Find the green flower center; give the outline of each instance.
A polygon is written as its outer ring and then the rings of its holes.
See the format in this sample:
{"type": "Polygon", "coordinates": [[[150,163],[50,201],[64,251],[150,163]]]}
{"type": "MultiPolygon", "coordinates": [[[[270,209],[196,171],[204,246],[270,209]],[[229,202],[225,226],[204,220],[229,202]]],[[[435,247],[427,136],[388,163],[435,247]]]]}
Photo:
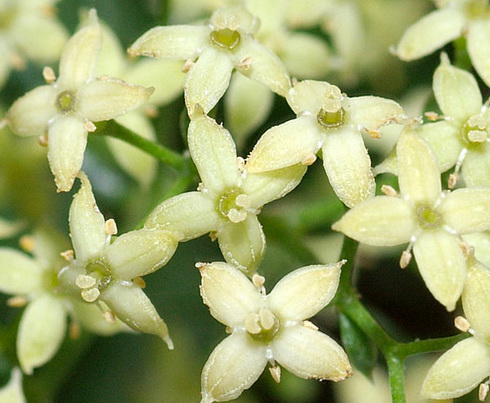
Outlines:
{"type": "Polygon", "coordinates": [[[328,111],[321,109],[317,116],[318,122],[323,126],[327,128],[338,127],[344,123],[344,110],[345,109],[341,108],[335,111],[328,111]]]}
{"type": "Polygon", "coordinates": [[[239,45],[241,39],[240,32],[227,28],[223,29],[217,30],[211,32],[210,36],[211,42],[221,48],[232,50],[239,45]]]}
{"type": "Polygon", "coordinates": [[[236,223],[241,222],[245,220],[247,216],[247,209],[250,203],[250,199],[248,195],[244,194],[242,190],[238,188],[230,188],[225,191],[218,199],[217,208],[218,213],[232,222],[236,223]]]}
{"type": "Polygon", "coordinates": [[[482,115],[475,115],[470,117],[463,127],[461,133],[463,141],[469,145],[474,146],[487,141],[488,136],[487,127],[487,123],[482,115]]]}
{"type": "Polygon", "coordinates": [[[88,275],[89,275],[97,280],[97,288],[102,289],[106,289],[112,280],[110,270],[106,263],[100,260],[95,260],[88,263],[86,267],[86,271],[88,275]]]}
{"type": "Polygon", "coordinates": [[[489,0],[472,0],[474,1],[469,1],[466,5],[466,14],[468,18],[475,18],[482,17],[489,12],[488,1],[489,0]]]}
{"type": "Polygon", "coordinates": [[[69,91],[63,91],[63,92],[59,94],[56,100],[56,106],[60,112],[69,112],[75,109],[76,98],[73,92],[69,91]]]}
{"type": "Polygon", "coordinates": [[[416,208],[416,213],[417,221],[419,226],[424,229],[431,230],[437,229],[442,226],[443,222],[442,216],[431,207],[426,205],[422,205],[416,208]]]}
{"type": "Polygon", "coordinates": [[[258,313],[254,312],[248,314],[245,320],[245,326],[246,330],[251,337],[255,340],[265,342],[270,342],[275,336],[279,330],[280,326],[280,323],[276,316],[268,309],[261,309],[258,313]]]}

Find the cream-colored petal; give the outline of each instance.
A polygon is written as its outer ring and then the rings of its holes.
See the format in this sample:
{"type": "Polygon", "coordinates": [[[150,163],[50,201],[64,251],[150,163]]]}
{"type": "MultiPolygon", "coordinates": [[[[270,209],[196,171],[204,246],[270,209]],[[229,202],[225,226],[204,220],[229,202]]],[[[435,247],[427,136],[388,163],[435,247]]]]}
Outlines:
{"type": "Polygon", "coordinates": [[[57,81],[58,86],[62,91],[67,90],[75,91],[89,79],[93,76],[95,69],[99,50],[101,45],[102,35],[101,29],[97,19],[95,8],[90,11],[89,24],[82,28],[70,38],[65,47],[61,56],[59,71],[59,77],[57,81]]]}
{"type": "Polygon", "coordinates": [[[420,58],[431,53],[444,45],[460,36],[465,25],[466,19],[463,11],[457,7],[450,7],[434,11],[428,14],[407,29],[401,39],[395,51],[398,56],[403,60],[408,61],[420,58]]]}
{"type": "Polygon", "coordinates": [[[463,236],[464,240],[470,245],[474,248],[474,252],[476,259],[485,265],[490,267],[490,232],[488,231],[469,234],[463,236]]]}
{"type": "Polygon", "coordinates": [[[467,393],[473,389],[486,377],[490,374],[490,348],[488,344],[482,342],[475,338],[469,338],[458,343],[440,357],[430,369],[422,385],[421,394],[425,397],[435,399],[449,399],[458,397],[467,393]]]}
{"type": "Polygon", "coordinates": [[[72,187],[75,179],[82,167],[87,140],[88,133],[83,120],[76,116],[70,115],[58,115],[49,127],[48,136],[48,159],[51,170],[55,178],[55,181],[58,191],[69,191],[72,187]]]}
{"type": "Polygon", "coordinates": [[[30,257],[14,249],[4,247],[0,249],[0,291],[7,294],[14,295],[25,295],[40,289],[42,285],[42,269],[36,261],[30,257]]]}
{"type": "Polygon", "coordinates": [[[484,231],[490,229],[490,189],[482,188],[462,188],[454,191],[447,195],[438,209],[444,217],[445,223],[462,234],[484,231]]]}
{"type": "Polygon", "coordinates": [[[105,221],[97,206],[89,180],[83,173],[80,177],[81,181],[81,187],[74,197],[71,205],[69,214],[70,234],[77,261],[84,265],[91,259],[99,257],[107,241],[108,236],[105,230],[105,221]]]}
{"type": "Polygon", "coordinates": [[[46,294],[30,303],[27,307],[22,316],[17,337],[17,353],[20,364],[24,373],[28,374],[32,374],[33,369],[42,365],[49,361],[57,351],[65,335],[66,329],[66,317],[65,310],[63,306],[63,300],[46,294]]]}
{"type": "Polygon", "coordinates": [[[188,192],[173,197],[163,202],[152,211],[145,222],[145,227],[163,229],[172,232],[178,237],[179,241],[184,241],[196,238],[208,232],[217,230],[220,221],[220,217],[216,210],[216,203],[209,195],[201,192],[188,192]]]}
{"type": "Polygon", "coordinates": [[[145,56],[160,58],[168,58],[185,60],[190,59],[195,59],[203,49],[208,46],[209,36],[211,32],[211,28],[206,26],[174,25],[176,26],[163,26],[152,28],[135,41],[127,51],[132,56],[144,55],[145,56]]]}
{"type": "Polygon", "coordinates": [[[167,263],[173,255],[179,242],[168,231],[156,229],[148,229],[144,228],[142,229],[128,232],[120,236],[106,249],[105,254],[111,270],[111,274],[117,279],[128,280],[154,272],[167,263]]]}
{"type": "Polygon", "coordinates": [[[242,37],[242,42],[235,55],[235,66],[238,71],[254,80],[263,83],[274,92],[284,97],[286,97],[291,87],[290,79],[286,68],[280,59],[274,53],[251,37],[242,37]]]}
{"type": "Polygon", "coordinates": [[[137,285],[127,282],[112,282],[110,286],[103,290],[99,298],[105,303],[114,314],[118,318],[131,328],[137,331],[158,336],[165,341],[169,349],[173,349],[173,343],[169,336],[168,329],[166,325],[145,293],[137,285]]]}
{"type": "Polygon", "coordinates": [[[272,201],[283,197],[290,192],[299,184],[307,169],[307,166],[298,164],[288,167],[271,171],[256,173],[248,173],[242,187],[244,191],[250,198],[251,206],[255,208],[259,208],[272,201]]]}
{"type": "Polygon", "coordinates": [[[416,230],[416,223],[414,219],[411,205],[398,197],[378,196],[367,200],[357,205],[349,211],[337,222],[332,227],[334,230],[342,232],[348,236],[361,242],[369,245],[378,246],[392,246],[402,244],[408,242],[416,230]]]}
{"type": "Polygon", "coordinates": [[[239,270],[230,264],[222,262],[215,262],[207,264],[200,264],[198,266],[202,279],[200,289],[201,295],[205,304],[209,307],[211,315],[220,322],[230,327],[243,326],[246,316],[251,312],[257,312],[263,305],[263,298],[257,289],[247,277],[239,270]]]}
{"type": "Polygon", "coordinates": [[[476,337],[482,340],[490,341],[490,321],[488,321],[488,312],[490,312],[490,269],[483,265],[473,257],[469,257],[467,265],[468,273],[462,294],[462,298],[464,313],[472,328],[475,332],[476,337]]]}
{"type": "Polygon", "coordinates": [[[351,125],[357,128],[359,126],[371,130],[375,130],[388,123],[393,122],[399,117],[403,116],[404,112],[401,106],[396,102],[391,100],[373,96],[362,96],[364,97],[345,98],[342,102],[342,106],[345,110],[344,123],[346,125],[351,125]]]}
{"type": "Polygon", "coordinates": [[[441,193],[440,175],[434,153],[427,142],[418,135],[411,127],[407,127],[402,133],[397,145],[398,177],[401,193],[409,197],[415,203],[431,203],[435,202],[441,193]]]}
{"type": "Polygon", "coordinates": [[[289,92],[287,99],[288,103],[296,114],[299,115],[307,112],[315,117],[320,111],[322,107],[322,101],[332,90],[335,86],[327,82],[311,80],[303,80],[305,81],[296,82],[289,92]]]}
{"type": "Polygon", "coordinates": [[[264,133],[255,146],[248,158],[247,163],[247,170],[251,173],[270,171],[286,167],[300,163],[304,160],[314,158],[316,154],[323,144],[324,135],[320,130],[315,118],[311,116],[303,116],[271,128],[264,133]]]}
{"type": "Polygon", "coordinates": [[[271,344],[272,353],[275,360],[282,366],[295,375],[302,378],[308,379],[331,380],[337,382],[345,379],[352,375],[352,369],[346,354],[340,345],[328,336],[316,330],[298,325],[282,328],[271,344]]]}
{"type": "Polygon", "coordinates": [[[74,319],[86,330],[97,335],[106,336],[111,336],[120,332],[129,332],[133,330],[118,319],[113,320],[108,320],[103,314],[103,312],[98,305],[103,305],[103,303],[99,301],[97,305],[77,299],[75,300],[71,300],[70,303],[74,310],[74,319]]]}
{"type": "Polygon", "coordinates": [[[82,86],[77,94],[77,99],[78,103],[77,107],[78,111],[84,118],[95,122],[112,119],[138,107],[148,100],[153,91],[153,88],[147,88],[135,85],[129,84],[121,80],[110,78],[93,80],[82,86]]]}
{"type": "Polygon", "coordinates": [[[9,382],[0,389],[0,402],[9,403],[26,403],[26,399],[23,392],[22,385],[22,374],[18,367],[12,369],[10,378],[9,382]]]}
{"type": "Polygon", "coordinates": [[[268,308],[277,315],[281,322],[308,319],[317,313],[322,309],[331,301],[335,294],[339,283],[341,268],[344,262],[339,262],[334,264],[305,266],[290,273],[281,279],[267,297],[268,308]]]}
{"type": "Polygon", "coordinates": [[[486,142],[473,149],[468,150],[462,165],[462,175],[467,187],[490,187],[490,143],[486,142]]]}
{"type": "Polygon", "coordinates": [[[363,142],[362,136],[358,131],[348,127],[343,127],[339,129],[326,134],[322,150],[324,168],[334,191],[342,202],[350,208],[373,196],[375,192],[375,185],[374,176],[371,169],[371,161],[363,142]]]}
{"type": "Polygon", "coordinates": [[[490,20],[487,18],[481,18],[479,19],[475,19],[471,21],[468,27],[467,38],[467,49],[471,59],[471,61],[475,69],[488,87],[490,84],[490,45],[488,39],[490,35],[490,20]]]}
{"type": "Polygon", "coordinates": [[[225,260],[249,275],[255,273],[264,256],[266,245],[266,240],[260,223],[254,214],[248,214],[247,218],[243,221],[238,223],[228,222],[222,224],[217,234],[220,248],[225,260]]]}
{"type": "Polygon", "coordinates": [[[184,84],[185,101],[189,115],[193,115],[198,104],[207,114],[216,105],[228,88],[233,68],[233,63],[229,54],[213,47],[208,47],[202,52],[197,61],[191,68],[187,74],[184,84]]]}
{"type": "Polygon", "coordinates": [[[240,181],[240,173],[238,168],[236,148],[233,140],[230,134],[222,125],[218,125],[215,120],[205,115],[200,115],[191,121],[188,131],[188,145],[190,153],[199,173],[205,189],[218,193],[222,192],[227,188],[238,186],[240,181]]]}
{"type": "Polygon", "coordinates": [[[422,231],[417,235],[417,239],[413,247],[414,255],[421,275],[426,285],[436,300],[446,307],[447,311],[453,311],[457,302],[461,295],[466,277],[466,262],[457,237],[443,230],[435,230],[431,231],[422,231]]]}
{"type": "Polygon", "coordinates": [[[201,377],[202,397],[201,403],[210,403],[216,401],[225,401],[232,400],[238,397],[244,390],[249,388],[259,377],[263,371],[267,363],[266,352],[266,346],[253,340],[245,333],[234,333],[223,340],[213,351],[204,366],[201,377]]]}
{"type": "Polygon", "coordinates": [[[234,74],[231,79],[230,86],[225,97],[225,119],[239,149],[245,144],[248,135],[258,128],[265,120],[273,107],[274,95],[264,84],[250,79],[242,74],[234,74]]]}
{"type": "Polygon", "coordinates": [[[482,96],[478,85],[473,75],[466,71],[452,66],[446,54],[441,57],[441,62],[434,74],[433,87],[435,97],[440,108],[445,115],[455,120],[464,123],[470,116],[480,113],[482,105],[482,96]]]}
{"type": "Polygon", "coordinates": [[[454,166],[458,160],[463,146],[460,140],[460,128],[451,122],[443,121],[424,124],[418,129],[418,133],[429,143],[436,156],[437,161],[440,171],[443,172],[454,166]]]}
{"type": "Polygon", "coordinates": [[[294,77],[299,79],[314,78],[324,78],[327,73],[331,70],[331,66],[329,50],[324,40],[310,34],[298,32],[294,32],[289,35],[284,43],[284,47],[279,56],[286,66],[289,73],[294,77]]]}
{"type": "Polygon", "coordinates": [[[15,101],[6,114],[6,120],[12,130],[17,134],[23,136],[40,136],[45,134],[47,130],[49,120],[53,118],[57,113],[55,103],[58,92],[52,85],[45,85],[37,87],[15,101]]]}

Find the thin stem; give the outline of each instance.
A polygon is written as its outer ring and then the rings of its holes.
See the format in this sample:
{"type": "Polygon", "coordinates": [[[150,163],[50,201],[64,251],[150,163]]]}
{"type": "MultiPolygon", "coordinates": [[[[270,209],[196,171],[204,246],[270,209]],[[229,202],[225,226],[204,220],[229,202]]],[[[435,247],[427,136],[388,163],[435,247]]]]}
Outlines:
{"type": "Polygon", "coordinates": [[[180,154],[160,144],[155,143],[144,138],[135,133],[131,130],[121,125],[112,119],[111,121],[103,122],[97,124],[97,129],[96,134],[117,138],[128,143],[153,156],[163,163],[171,166],[179,170],[186,162],[184,157],[180,154]]]}
{"type": "Polygon", "coordinates": [[[387,356],[385,356],[388,368],[389,380],[392,399],[392,403],[405,403],[406,401],[404,383],[404,370],[403,359],[402,359],[394,354],[390,354],[387,356]]]}

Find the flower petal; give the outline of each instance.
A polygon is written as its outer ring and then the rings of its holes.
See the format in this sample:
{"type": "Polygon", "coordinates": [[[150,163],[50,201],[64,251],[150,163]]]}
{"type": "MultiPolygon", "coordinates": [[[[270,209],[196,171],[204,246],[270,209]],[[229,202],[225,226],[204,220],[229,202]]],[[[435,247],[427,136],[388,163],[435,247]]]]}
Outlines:
{"type": "Polygon", "coordinates": [[[153,91],[153,88],[145,88],[140,86],[129,84],[121,80],[110,78],[105,79],[97,79],[89,82],[81,87],[77,94],[78,106],[78,112],[86,119],[96,122],[105,120],[109,120],[126,113],[146,102],[153,91]]]}
{"type": "Polygon", "coordinates": [[[458,397],[467,393],[476,387],[490,372],[490,349],[487,343],[482,342],[477,339],[472,337],[458,343],[438,359],[428,372],[426,377],[423,383],[421,392],[423,396],[434,399],[449,399],[458,397]]]}
{"type": "Polygon", "coordinates": [[[444,45],[460,36],[464,27],[466,20],[464,13],[460,8],[452,7],[446,8],[434,11],[428,14],[407,29],[401,39],[395,51],[398,56],[403,60],[408,61],[420,58],[431,53],[444,45]]]}
{"type": "Polygon", "coordinates": [[[349,207],[352,207],[361,202],[373,196],[375,192],[375,183],[373,174],[371,168],[371,161],[363,142],[362,136],[359,132],[348,127],[344,127],[326,135],[322,149],[323,155],[323,165],[333,189],[341,201],[349,207]]]}
{"type": "Polygon", "coordinates": [[[17,134],[23,136],[40,136],[46,133],[48,126],[48,121],[54,117],[57,113],[55,102],[58,92],[52,85],[44,85],[36,88],[16,100],[7,112],[6,117],[8,123],[11,129],[17,134]]]}
{"type": "Polygon", "coordinates": [[[418,134],[429,143],[435,153],[440,172],[444,172],[455,165],[459,157],[463,147],[460,140],[460,132],[457,126],[447,121],[441,121],[439,122],[423,124],[418,130],[418,134]]]}
{"type": "Polygon", "coordinates": [[[105,221],[97,206],[92,190],[91,185],[85,174],[80,174],[81,185],[80,189],[74,196],[70,209],[69,215],[70,233],[75,253],[76,260],[85,265],[90,259],[98,257],[106,244],[108,235],[105,230],[105,221]]]}
{"type": "Polygon", "coordinates": [[[484,231],[490,229],[490,189],[482,188],[462,188],[452,192],[445,198],[438,209],[444,217],[445,223],[462,234],[484,231]]]}
{"type": "Polygon", "coordinates": [[[188,72],[184,85],[185,102],[190,116],[194,114],[197,104],[207,113],[212,109],[222,97],[229,85],[233,66],[230,56],[225,52],[218,50],[213,47],[208,47],[202,52],[197,61],[188,72]]]}
{"type": "Polygon", "coordinates": [[[312,80],[303,80],[305,81],[296,82],[293,87],[289,92],[287,100],[292,109],[298,115],[308,112],[315,117],[320,112],[324,98],[325,98],[334,86],[328,82],[312,80]]]}
{"type": "Polygon", "coordinates": [[[42,269],[36,261],[28,256],[14,249],[6,248],[0,248],[0,291],[7,294],[14,295],[26,295],[33,291],[39,290],[42,285],[42,269]]]}
{"type": "Polygon", "coordinates": [[[311,116],[302,116],[271,128],[264,133],[255,146],[248,158],[247,165],[248,172],[252,173],[270,171],[286,167],[300,163],[311,156],[315,156],[319,149],[323,143],[324,134],[319,129],[315,118],[311,116]]]}
{"type": "Polygon", "coordinates": [[[281,365],[296,376],[307,379],[331,380],[336,382],[348,378],[352,373],[352,369],[347,356],[341,346],[328,336],[316,330],[311,329],[307,327],[296,325],[282,329],[272,341],[271,346],[274,359],[281,365]]]}
{"type": "Polygon", "coordinates": [[[418,135],[411,127],[407,127],[402,133],[397,144],[397,155],[399,184],[401,193],[409,197],[414,203],[427,203],[432,204],[440,197],[441,191],[440,175],[434,153],[427,142],[418,135]]]}
{"type": "Polygon", "coordinates": [[[468,27],[467,40],[467,49],[471,59],[471,61],[475,69],[488,87],[490,84],[490,45],[487,39],[490,35],[490,22],[487,18],[473,19],[468,27]]]}
{"type": "Polygon", "coordinates": [[[339,283],[341,266],[345,263],[342,261],[334,264],[324,265],[312,265],[300,268],[290,273],[279,281],[274,288],[271,293],[267,296],[268,306],[273,312],[279,316],[281,322],[292,320],[304,320],[310,318],[321,310],[331,301],[335,294],[339,283]]]}
{"type": "Polygon", "coordinates": [[[188,133],[188,145],[190,153],[200,175],[204,188],[221,194],[226,188],[235,187],[239,184],[240,178],[240,173],[238,169],[236,148],[233,140],[229,132],[222,126],[217,124],[215,120],[205,115],[201,115],[190,122],[188,133]]]}
{"type": "Polygon", "coordinates": [[[490,323],[488,320],[488,312],[490,312],[490,270],[485,266],[471,256],[469,257],[467,266],[468,270],[468,275],[463,290],[462,297],[463,307],[466,319],[470,322],[471,328],[475,331],[475,335],[480,339],[485,340],[489,340],[490,336],[490,323]]]}
{"type": "Polygon", "coordinates": [[[413,247],[414,255],[421,275],[426,285],[436,300],[445,306],[448,311],[454,311],[456,302],[460,299],[466,277],[466,262],[457,237],[443,230],[435,230],[433,231],[423,231],[417,235],[417,239],[413,247]]]}
{"type": "Polygon", "coordinates": [[[416,226],[411,205],[398,197],[378,196],[367,200],[357,205],[346,213],[341,219],[332,226],[332,229],[342,232],[348,236],[361,242],[369,245],[378,246],[392,246],[402,244],[408,242],[416,230],[416,226]]]}
{"type": "Polygon", "coordinates": [[[68,90],[75,91],[90,78],[94,75],[98,53],[101,45],[102,34],[95,9],[91,9],[89,15],[89,23],[72,36],[67,43],[61,56],[59,70],[59,78],[56,82],[62,91],[68,90]]]}
{"type": "Polygon", "coordinates": [[[490,187],[490,143],[486,142],[473,149],[469,149],[463,162],[462,169],[462,175],[467,187],[477,187],[481,186],[486,187],[490,187]]]}
{"type": "Polygon", "coordinates": [[[209,307],[211,315],[220,322],[230,327],[243,326],[246,316],[251,312],[259,311],[263,304],[263,298],[257,289],[247,277],[240,271],[230,264],[222,262],[216,262],[207,264],[197,264],[202,278],[200,289],[204,303],[209,307]]]}
{"type": "Polygon", "coordinates": [[[238,223],[227,222],[221,226],[217,234],[220,248],[225,260],[249,275],[255,273],[264,256],[266,245],[266,240],[261,225],[256,216],[252,214],[248,214],[247,218],[243,221],[238,223]]]}
{"type": "MultiPolygon", "coordinates": [[[[73,307],[75,320],[86,330],[97,335],[106,336],[111,336],[120,332],[128,332],[133,330],[116,318],[114,321],[110,321],[105,318],[100,307],[94,304],[75,299],[70,301],[70,302],[73,307]]],[[[104,305],[99,300],[99,304],[104,305]]]]}
{"type": "Polygon", "coordinates": [[[288,92],[291,88],[291,84],[289,76],[284,65],[278,57],[274,53],[251,37],[242,37],[242,43],[235,55],[236,59],[235,66],[238,71],[254,80],[263,83],[274,92],[286,98],[288,92]]]}
{"type": "Polygon", "coordinates": [[[110,286],[103,290],[99,298],[105,303],[118,319],[122,321],[131,328],[140,332],[157,335],[165,341],[169,349],[173,349],[173,343],[169,336],[168,329],[166,325],[145,293],[136,285],[126,282],[113,282],[110,286]]]}
{"type": "Polygon", "coordinates": [[[220,218],[216,210],[215,201],[207,194],[200,192],[188,192],[173,197],[164,201],[153,210],[148,217],[145,223],[145,228],[157,228],[166,230],[172,232],[181,242],[199,237],[204,234],[218,229],[220,218]]]}
{"type": "Polygon", "coordinates": [[[55,181],[58,191],[68,191],[72,188],[75,178],[78,174],[83,164],[84,154],[87,142],[87,130],[83,121],[78,117],[71,115],[58,115],[49,127],[48,138],[48,159],[51,170],[55,177],[55,181]]]}
{"type": "Polygon", "coordinates": [[[202,394],[202,403],[210,403],[216,401],[225,401],[232,400],[238,397],[244,390],[249,388],[259,377],[263,371],[267,363],[266,352],[266,346],[253,340],[245,333],[234,333],[223,340],[212,352],[205,365],[201,376],[202,394]]]}
{"type": "Polygon", "coordinates": [[[33,369],[42,365],[49,361],[54,355],[60,346],[66,331],[66,315],[62,300],[48,295],[45,295],[29,303],[21,318],[17,340],[17,352],[19,361],[23,371],[27,374],[32,374],[33,369]]]}
{"type": "Polygon", "coordinates": [[[22,374],[18,367],[12,369],[10,378],[9,382],[0,389],[0,401],[7,403],[25,403],[26,399],[23,392],[22,385],[22,374]]]}
{"type": "Polygon", "coordinates": [[[442,54],[441,62],[434,74],[433,87],[435,97],[440,108],[444,114],[463,123],[470,117],[479,113],[482,106],[482,96],[478,85],[473,75],[466,71],[452,66],[446,54],[442,54]]]}
{"type": "Polygon", "coordinates": [[[189,59],[193,60],[197,57],[201,50],[207,46],[211,29],[209,26],[174,25],[176,26],[163,26],[152,28],[135,41],[132,46],[128,49],[128,53],[132,56],[144,55],[145,56],[160,58],[168,58],[185,60],[189,59]]]}
{"type": "Polygon", "coordinates": [[[388,123],[394,122],[397,117],[403,116],[404,111],[400,105],[394,101],[374,96],[362,96],[364,97],[345,98],[342,102],[342,106],[345,111],[345,125],[351,125],[357,128],[360,124],[363,128],[370,130],[375,130],[388,123]]]}
{"type": "Polygon", "coordinates": [[[294,189],[300,182],[307,170],[307,166],[297,164],[288,167],[271,171],[256,173],[248,173],[242,187],[245,193],[249,195],[251,202],[251,206],[255,208],[259,208],[272,201],[283,197],[294,189]]]}

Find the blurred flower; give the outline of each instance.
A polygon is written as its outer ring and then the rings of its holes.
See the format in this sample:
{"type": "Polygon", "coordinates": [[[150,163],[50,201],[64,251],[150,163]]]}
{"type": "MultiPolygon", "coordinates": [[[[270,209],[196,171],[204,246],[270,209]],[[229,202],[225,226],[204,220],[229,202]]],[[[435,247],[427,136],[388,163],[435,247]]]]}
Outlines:
{"type": "Polygon", "coordinates": [[[278,383],[280,379],[280,369],[276,362],[295,375],[307,379],[342,381],[351,375],[351,366],[343,349],[330,337],[318,331],[317,327],[307,320],[326,306],[334,296],[338,286],[342,261],[335,264],[307,266],[291,272],[278,283],[268,296],[263,288],[263,278],[255,275],[253,283],[242,273],[227,263],[215,262],[209,264],[197,263],[202,277],[201,294],[213,317],[225,325],[230,335],[215,348],[205,365],[201,376],[202,390],[202,403],[231,400],[237,397],[255,382],[269,363],[272,376],[278,383]]]}
{"type": "Polygon", "coordinates": [[[23,392],[22,385],[22,375],[21,371],[17,368],[12,368],[11,374],[9,382],[4,386],[0,390],[0,402],[7,403],[25,403],[26,399],[23,392]]]}

